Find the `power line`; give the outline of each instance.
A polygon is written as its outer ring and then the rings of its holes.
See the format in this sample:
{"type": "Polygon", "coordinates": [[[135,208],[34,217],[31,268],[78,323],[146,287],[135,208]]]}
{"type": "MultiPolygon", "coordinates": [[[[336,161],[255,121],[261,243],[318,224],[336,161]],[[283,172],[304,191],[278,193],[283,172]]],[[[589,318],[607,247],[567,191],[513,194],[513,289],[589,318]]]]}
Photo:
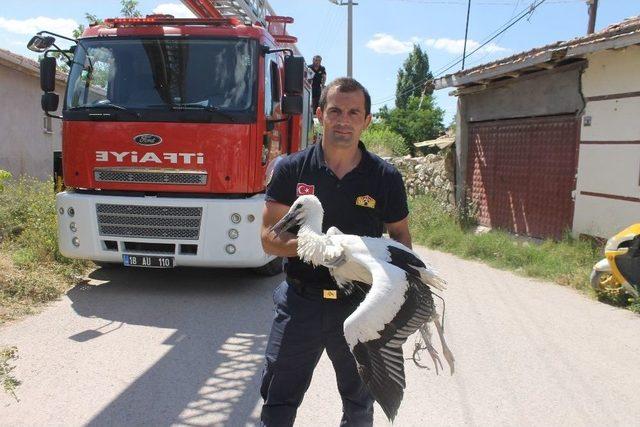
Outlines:
{"type": "Polygon", "coordinates": [[[468,4],[466,18],[464,44],[462,62],[462,67],[460,68],[464,69],[466,54],[466,50],[468,35],[468,30],[470,15],[471,0],[468,0],[468,4]]]}
{"type": "MultiPolygon", "coordinates": [[[[534,0],[527,8],[522,10],[517,17],[511,19],[512,23],[508,21],[491,34],[494,34],[467,55],[465,56],[470,56],[488,44],[493,40],[502,34],[526,16],[531,14],[547,0],[534,0]]],[[[433,82],[437,78],[442,76],[444,72],[445,72],[462,62],[463,58],[460,58],[444,65],[445,66],[437,71],[433,78],[428,78],[400,93],[402,95],[411,92],[417,88],[422,86],[429,81],[433,82]]],[[[380,101],[371,104],[373,105],[378,105],[387,102],[396,98],[397,94],[380,101]]]]}
{"type": "MultiPolygon", "coordinates": [[[[467,2],[463,0],[387,0],[390,1],[403,2],[430,5],[455,5],[466,6],[467,2]]],[[[505,6],[510,6],[518,3],[520,1],[517,0],[513,1],[484,1],[474,2],[474,5],[505,6]]],[[[577,3],[581,3],[586,0],[551,0],[546,2],[549,4],[558,4],[577,3]]]]}

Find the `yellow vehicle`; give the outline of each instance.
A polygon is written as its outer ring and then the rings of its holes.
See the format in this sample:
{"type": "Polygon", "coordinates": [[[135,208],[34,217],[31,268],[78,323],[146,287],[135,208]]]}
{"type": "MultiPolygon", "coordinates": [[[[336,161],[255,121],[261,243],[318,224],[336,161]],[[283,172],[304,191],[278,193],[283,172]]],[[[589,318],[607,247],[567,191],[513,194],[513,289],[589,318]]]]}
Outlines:
{"type": "Polygon", "coordinates": [[[636,223],[623,230],[608,240],[605,249],[605,258],[599,261],[593,268],[591,275],[591,286],[596,290],[615,290],[621,288],[636,298],[640,298],[640,223],[636,223]]]}

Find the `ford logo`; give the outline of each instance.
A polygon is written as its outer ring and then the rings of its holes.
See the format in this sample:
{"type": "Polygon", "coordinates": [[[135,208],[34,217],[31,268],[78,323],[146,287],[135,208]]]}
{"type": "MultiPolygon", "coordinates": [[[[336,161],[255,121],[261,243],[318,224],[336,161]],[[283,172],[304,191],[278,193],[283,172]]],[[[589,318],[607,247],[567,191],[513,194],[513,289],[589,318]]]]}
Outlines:
{"type": "Polygon", "coordinates": [[[160,136],[152,134],[141,134],[134,137],[133,140],[138,144],[146,146],[150,146],[159,144],[162,142],[162,138],[160,136]]]}

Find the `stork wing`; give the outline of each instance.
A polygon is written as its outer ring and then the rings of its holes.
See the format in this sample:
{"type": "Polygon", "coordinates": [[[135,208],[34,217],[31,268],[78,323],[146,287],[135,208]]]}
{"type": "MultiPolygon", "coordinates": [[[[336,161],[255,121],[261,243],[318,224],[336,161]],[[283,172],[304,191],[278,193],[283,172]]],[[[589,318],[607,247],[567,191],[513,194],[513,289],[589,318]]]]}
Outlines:
{"type": "Polygon", "coordinates": [[[402,244],[391,239],[383,238],[362,237],[362,241],[374,258],[385,261],[403,270],[407,273],[416,276],[423,282],[440,290],[444,290],[446,286],[446,281],[438,275],[438,272],[430,265],[422,261],[416,253],[402,244]]]}
{"type": "Polygon", "coordinates": [[[419,277],[405,272],[390,264],[369,264],[373,279],[371,290],[358,308],[345,322],[345,335],[356,360],[360,376],[389,419],[394,420],[402,399],[405,386],[404,363],[402,345],[419,327],[431,319],[435,310],[430,288],[421,281],[419,277]],[[378,337],[373,339],[367,337],[371,327],[375,329],[378,337]],[[396,308],[389,311],[389,305],[396,308]],[[399,279],[404,283],[395,283],[399,279]]]}
{"type": "Polygon", "coordinates": [[[333,226],[327,230],[326,236],[341,235],[345,234],[341,232],[337,227],[333,226]]]}

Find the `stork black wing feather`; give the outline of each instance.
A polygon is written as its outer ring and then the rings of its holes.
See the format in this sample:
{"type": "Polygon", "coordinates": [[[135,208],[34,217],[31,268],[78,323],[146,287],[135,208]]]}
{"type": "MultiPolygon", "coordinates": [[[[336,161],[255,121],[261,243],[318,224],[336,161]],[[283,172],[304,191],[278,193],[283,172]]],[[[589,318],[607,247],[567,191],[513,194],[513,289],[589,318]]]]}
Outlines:
{"type": "Polygon", "coordinates": [[[434,306],[430,288],[410,273],[406,273],[409,285],[405,293],[405,301],[401,308],[392,321],[388,323],[380,333],[380,339],[364,342],[359,342],[354,346],[353,353],[358,365],[359,374],[375,399],[380,405],[387,416],[391,421],[395,418],[402,399],[405,386],[404,361],[401,345],[423,324],[429,321],[434,312],[434,306]]]}
{"type": "Polygon", "coordinates": [[[401,269],[410,274],[415,276],[420,277],[420,273],[415,267],[425,268],[426,266],[424,262],[412,253],[408,251],[402,249],[395,246],[388,246],[388,250],[390,255],[390,259],[389,263],[396,266],[401,269]]]}

